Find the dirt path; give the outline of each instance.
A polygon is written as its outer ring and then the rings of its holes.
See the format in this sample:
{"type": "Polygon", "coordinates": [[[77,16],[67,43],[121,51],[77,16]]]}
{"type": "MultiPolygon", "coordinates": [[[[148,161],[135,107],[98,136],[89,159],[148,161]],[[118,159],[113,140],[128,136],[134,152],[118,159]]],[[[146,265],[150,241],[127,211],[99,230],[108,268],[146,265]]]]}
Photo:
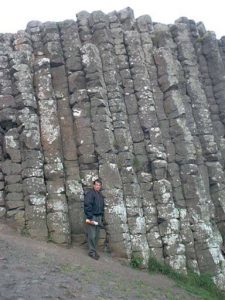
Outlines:
{"type": "Polygon", "coordinates": [[[68,249],[49,243],[37,241],[26,237],[22,237],[7,225],[0,223],[0,300],[29,300],[52,299],[105,300],[112,299],[116,300],[123,299],[137,300],[144,299],[158,299],[162,300],[171,299],[200,299],[176,287],[175,283],[160,275],[150,275],[146,272],[132,269],[128,266],[123,265],[115,258],[111,258],[107,253],[100,253],[101,256],[99,261],[95,261],[88,257],[86,249],[74,246],[68,249]]]}

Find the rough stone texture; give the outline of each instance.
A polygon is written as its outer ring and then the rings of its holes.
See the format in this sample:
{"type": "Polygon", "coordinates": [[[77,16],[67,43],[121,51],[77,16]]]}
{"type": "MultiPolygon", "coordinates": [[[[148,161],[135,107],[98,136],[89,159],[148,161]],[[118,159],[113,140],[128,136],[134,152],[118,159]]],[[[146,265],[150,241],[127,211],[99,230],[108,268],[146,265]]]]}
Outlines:
{"type": "Polygon", "coordinates": [[[83,11],[77,14],[77,20],[41,23],[37,21],[29,22],[25,31],[21,30],[16,34],[0,34],[0,217],[14,219],[18,228],[36,238],[49,239],[59,243],[70,243],[71,239],[83,234],[83,204],[84,194],[91,185],[94,178],[101,177],[104,185],[106,231],[112,251],[128,258],[141,257],[145,266],[150,254],[183,273],[192,268],[195,272],[210,272],[218,286],[225,288],[225,262],[224,258],[225,240],[225,177],[224,171],[225,155],[225,37],[218,41],[214,33],[206,31],[203,24],[184,18],[179,19],[172,25],[153,23],[148,15],[135,19],[132,9],[128,8],[107,15],[100,11],[90,13],[83,11]]]}

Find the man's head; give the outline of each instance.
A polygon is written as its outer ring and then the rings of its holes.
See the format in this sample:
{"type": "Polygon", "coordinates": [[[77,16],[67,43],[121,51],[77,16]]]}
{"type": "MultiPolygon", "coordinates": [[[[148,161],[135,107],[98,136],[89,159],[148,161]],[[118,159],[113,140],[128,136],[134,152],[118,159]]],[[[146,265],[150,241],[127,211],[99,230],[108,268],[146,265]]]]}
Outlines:
{"type": "Polygon", "coordinates": [[[100,179],[97,179],[93,181],[93,187],[95,191],[100,191],[102,187],[102,183],[100,179]]]}

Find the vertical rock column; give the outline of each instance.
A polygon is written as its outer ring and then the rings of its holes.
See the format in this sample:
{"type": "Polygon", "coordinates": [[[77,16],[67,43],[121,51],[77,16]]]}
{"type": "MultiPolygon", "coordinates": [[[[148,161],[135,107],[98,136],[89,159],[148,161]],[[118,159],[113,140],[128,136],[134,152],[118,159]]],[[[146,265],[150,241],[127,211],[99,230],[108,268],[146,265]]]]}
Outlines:
{"type": "MultiPolygon", "coordinates": [[[[188,162],[195,161],[195,149],[192,136],[186,124],[185,107],[183,103],[182,95],[179,90],[178,79],[178,65],[169,49],[164,48],[160,48],[154,52],[154,56],[158,72],[158,79],[161,90],[164,92],[164,98],[163,100],[165,112],[169,121],[168,137],[174,145],[175,153],[170,156],[170,162],[168,168],[168,177],[172,185],[173,196],[178,213],[179,223],[179,232],[181,237],[182,243],[185,247],[185,253],[187,266],[193,270],[198,271],[198,267],[194,247],[194,241],[192,233],[190,229],[190,223],[188,211],[189,206],[189,202],[185,202],[185,196],[180,186],[185,183],[182,181],[181,174],[182,166],[187,167],[188,162]],[[173,91],[168,91],[172,87],[173,87],[173,91]],[[183,146],[181,149],[181,142],[183,146]]],[[[181,251],[183,251],[183,247],[181,245],[181,251]]],[[[177,247],[177,251],[179,251],[179,247],[177,247]]],[[[193,193],[188,199],[193,196],[193,193]]],[[[174,220],[176,225],[178,223],[174,220]]],[[[187,174],[186,181],[188,178],[187,174]]]]}
{"type": "Polygon", "coordinates": [[[89,42],[91,42],[92,35],[91,32],[89,25],[89,18],[90,14],[89,13],[85,11],[81,11],[76,15],[77,19],[78,30],[79,32],[79,37],[82,44],[89,42]]]}
{"type": "MultiPolygon", "coordinates": [[[[136,120],[140,125],[141,137],[143,138],[144,144],[143,145],[141,140],[134,139],[134,146],[135,160],[140,165],[140,169],[136,167],[138,171],[140,184],[142,189],[143,199],[143,206],[147,228],[147,235],[149,246],[152,252],[157,258],[162,259],[163,257],[162,248],[163,246],[157,218],[159,211],[158,212],[156,189],[154,189],[155,181],[164,177],[158,178],[164,173],[165,161],[161,160],[166,158],[161,141],[161,135],[159,130],[157,117],[155,113],[155,108],[151,90],[150,89],[150,83],[144,59],[144,54],[141,45],[139,33],[136,30],[124,31],[124,39],[126,52],[129,65],[129,70],[131,77],[130,81],[133,83],[133,88],[130,90],[135,97],[137,102],[137,115],[130,115],[130,125],[132,129],[132,121],[136,120]],[[144,150],[142,154],[137,150],[144,146],[144,150]],[[149,187],[146,192],[147,183],[150,179],[149,187]],[[139,172],[143,170],[145,173],[139,172]]],[[[126,102],[128,108],[129,106],[129,97],[126,102]]]]}
{"type": "MultiPolygon", "coordinates": [[[[127,218],[131,240],[132,256],[142,257],[144,264],[147,264],[149,256],[149,250],[146,237],[146,233],[145,220],[143,216],[142,201],[142,196],[140,192],[140,188],[137,177],[134,170],[133,165],[134,160],[132,142],[125,105],[120,86],[121,82],[114,50],[114,44],[112,35],[109,29],[109,17],[99,12],[91,13],[90,20],[91,27],[93,34],[93,39],[98,47],[102,64],[103,75],[107,91],[108,105],[112,119],[112,123],[115,141],[114,145],[121,165],[118,168],[123,185],[124,198],[126,206],[127,218]],[[123,158],[127,157],[126,163],[123,163],[123,158]]],[[[107,166],[104,166],[105,174],[107,174],[107,166]]]]}
{"type": "Polygon", "coordinates": [[[32,62],[32,48],[29,36],[25,31],[20,31],[15,35],[14,46],[14,50],[10,64],[16,103],[18,111],[17,116],[17,123],[19,126],[19,139],[21,148],[22,164],[22,171],[23,189],[25,205],[25,231],[33,237],[41,239],[46,239],[48,235],[46,221],[46,189],[44,181],[43,166],[43,156],[41,150],[39,124],[39,119],[37,113],[37,106],[36,99],[34,95],[33,85],[32,62]]]}
{"type": "Polygon", "coordinates": [[[125,104],[125,110],[124,114],[127,114],[126,122],[128,122],[129,136],[130,134],[132,143],[129,148],[130,160],[130,165],[126,168],[127,162],[125,161],[123,172],[125,193],[127,193],[127,199],[126,203],[128,208],[130,219],[130,228],[133,233],[133,248],[135,249],[138,242],[142,245],[141,250],[145,255],[145,259],[148,260],[149,252],[149,247],[156,257],[162,257],[161,248],[161,241],[159,235],[155,234],[155,233],[150,237],[154,225],[152,226],[156,217],[156,213],[155,204],[151,193],[152,183],[151,185],[152,178],[149,173],[149,164],[147,154],[145,147],[144,136],[140,121],[138,114],[138,104],[134,89],[134,84],[129,64],[129,59],[124,42],[129,32],[131,34],[135,32],[132,30],[134,22],[133,12],[128,9],[126,10],[120,11],[118,15],[111,15],[111,30],[114,38],[116,59],[122,81],[121,84],[123,88],[123,100],[125,104]],[[129,190],[129,184],[133,188],[129,190]]]}
{"type": "Polygon", "coordinates": [[[219,42],[219,47],[220,51],[224,66],[225,68],[225,36],[222,36],[219,42]]]}
{"type": "Polygon", "coordinates": [[[199,78],[202,84],[207,100],[209,107],[210,115],[213,127],[213,134],[218,148],[221,153],[221,157],[217,157],[222,165],[223,165],[225,161],[225,139],[224,137],[225,133],[225,129],[224,125],[221,120],[220,116],[219,107],[214,96],[212,79],[211,80],[207,63],[207,59],[203,53],[204,46],[204,40],[207,35],[205,31],[202,33],[197,31],[199,27],[195,27],[197,32],[192,33],[194,36],[193,46],[195,47],[195,50],[201,75],[199,78]]]}
{"type": "MultiPolygon", "coordinates": [[[[69,211],[72,233],[83,233],[83,192],[80,174],[79,156],[77,143],[78,127],[80,131],[83,126],[76,126],[75,122],[76,116],[76,108],[78,112],[78,107],[75,108],[76,97],[79,93],[79,90],[86,93],[82,84],[85,84],[84,76],[82,71],[82,67],[80,51],[80,47],[81,43],[79,38],[78,29],[76,22],[71,20],[67,20],[59,24],[60,34],[61,41],[65,64],[65,68],[61,67],[65,73],[65,77],[67,81],[66,84],[66,91],[64,87],[66,98],[66,102],[61,100],[60,104],[67,104],[60,108],[65,114],[62,120],[69,120],[70,132],[71,145],[67,144],[67,155],[64,154],[65,160],[64,159],[65,173],[67,178],[66,181],[66,192],[68,199],[69,211]]],[[[68,140],[68,136],[65,134],[65,145],[68,140]]],[[[66,132],[69,128],[65,126],[66,132]]],[[[58,78],[62,78],[61,74],[58,78]]],[[[79,136],[83,136],[81,132],[79,136]]],[[[54,75],[53,77],[53,84],[54,82],[54,75]]]]}
{"type": "Polygon", "coordinates": [[[78,31],[78,27],[75,21],[65,21],[60,24],[60,32],[65,62],[66,72],[68,79],[68,88],[70,95],[70,105],[72,110],[73,126],[73,132],[76,145],[76,160],[73,169],[70,161],[71,182],[68,186],[67,191],[69,202],[70,204],[70,198],[73,199],[70,206],[71,212],[72,233],[83,233],[83,220],[84,216],[83,211],[83,189],[90,188],[94,179],[98,177],[98,170],[97,159],[94,150],[94,145],[93,134],[91,129],[90,112],[90,104],[86,89],[85,76],[83,70],[80,48],[81,48],[81,43],[78,31]]]}
{"type": "MultiPolygon", "coordinates": [[[[81,13],[78,18],[78,25],[74,22],[64,22],[61,30],[64,53],[69,86],[70,98],[70,103],[72,110],[74,125],[74,131],[77,148],[78,164],[81,181],[84,189],[92,186],[92,180],[98,177],[98,168],[97,157],[95,151],[94,140],[91,125],[91,106],[86,87],[85,74],[82,63],[82,56],[81,49],[82,45],[81,41],[84,24],[87,24],[86,15],[81,13]]],[[[89,31],[87,27],[84,32],[89,31]]]]}
{"type": "MultiPolygon", "coordinates": [[[[5,200],[5,194],[4,190],[5,184],[4,175],[2,171],[2,164],[5,159],[4,156],[3,146],[5,129],[4,130],[6,119],[5,120],[6,115],[6,111],[11,107],[15,107],[15,105],[14,100],[12,95],[6,95],[10,93],[7,92],[5,96],[5,90],[1,86],[0,93],[0,217],[4,217],[6,213],[5,200]]],[[[5,35],[1,33],[0,38],[0,71],[1,73],[0,78],[1,82],[9,77],[8,71],[8,67],[7,46],[10,50],[10,46],[6,45],[5,40],[5,35]]],[[[11,44],[11,37],[10,35],[9,43],[11,44]]]]}
{"type": "Polygon", "coordinates": [[[113,132],[111,114],[109,108],[106,88],[103,75],[102,64],[98,48],[94,44],[88,43],[81,48],[83,66],[86,76],[88,96],[90,100],[91,108],[90,112],[91,116],[92,126],[95,148],[98,160],[99,175],[102,179],[105,187],[104,194],[106,202],[106,207],[105,214],[108,225],[107,230],[110,235],[111,249],[120,254],[130,257],[130,241],[126,223],[127,219],[126,210],[124,203],[121,180],[116,162],[115,152],[114,147],[115,141],[113,132]]]}
{"type": "MultiPolygon", "coordinates": [[[[153,174],[154,182],[157,178],[160,179],[167,178],[170,182],[172,186],[173,198],[174,196],[174,186],[169,177],[170,169],[170,164],[174,159],[174,147],[169,134],[169,122],[166,117],[163,105],[163,93],[160,89],[158,84],[157,71],[154,60],[153,54],[155,50],[152,40],[154,36],[153,25],[150,17],[146,15],[140,17],[136,20],[140,39],[137,43],[141,46],[140,50],[142,54],[142,69],[147,75],[146,79],[149,78],[149,84],[144,86],[138,94],[145,107],[141,113],[144,127],[148,122],[152,122],[152,129],[149,130],[149,124],[145,130],[146,147],[148,152],[150,168],[153,174]],[[154,137],[154,133],[159,137],[158,142],[154,137]],[[151,117],[148,121],[148,109],[151,117]],[[153,140],[149,139],[153,133],[153,140]],[[147,118],[147,122],[144,120],[147,118]]],[[[160,210],[155,209],[150,211],[155,213],[150,215],[146,214],[147,220],[150,225],[149,240],[150,245],[151,245],[156,243],[157,249],[152,253],[157,253],[157,258],[160,258],[159,253],[161,253],[162,259],[168,262],[167,248],[171,247],[170,256],[174,251],[170,244],[163,248],[161,235],[164,236],[167,232],[171,232],[170,226],[173,226],[173,231],[177,232],[176,228],[178,225],[177,220],[171,220],[167,223],[166,219],[160,215],[160,210]]],[[[147,198],[148,204],[154,195],[152,187],[151,188],[149,197],[147,198]]],[[[182,258],[175,267],[179,267],[180,261],[182,262],[181,269],[185,272],[184,261],[182,258]]],[[[157,192],[157,184],[154,184],[154,192],[157,192]]],[[[167,187],[171,194],[171,187],[167,183],[167,187]]],[[[183,254],[180,250],[178,254],[183,254]]],[[[175,198],[175,207],[177,207],[175,198]]],[[[163,184],[166,184],[165,179],[163,184]]],[[[143,188],[146,185],[142,184],[143,188]]],[[[155,197],[159,197],[156,194],[155,197]]]]}
{"type": "MultiPolygon", "coordinates": [[[[5,185],[2,181],[1,205],[5,204],[7,211],[6,217],[11,218],[15,220],[19,229],[23,228],[25,223],[24,216],[24,211],[23,190],[21,176],[21,151],[19,141],[19,135],[17,123],[17,117],[16,104],[14,96],[15,92],[13,86],[10,74],[10,59],[12,52],[13,35],[6,35],[8,34],[2,36],[2,42],[4,42],[4,47],[2,44],[1,67],[1,89],[0,104],[1,108],[0,113],[0,122],[2,138],[1,140],[2,160],[1,168],[4,175],[5,185]]],[[[5,212],[3,208],[3,213],[5,212]]]]}
{"type": "Polygon", "coordinates": [[[199,139],[202,149],[202,155],[206,161],[205,166],[200,162],[198,165],[198,172],[200,181],[198,183],[199,191],[199,195],[201,195],[200,201],[206,203],[201,205],[202,213],[199,221],[195,226],[195,233],[199,240],[195,242],[195,247],[200,271],[206,271],[214,273],[214,279],[220,287],[224,279],[224,268],[223,270],[224,259],[220,249],[222,238],[213,220],[215,212],[213,202],[211,199],[210,192],[216,206],[220,205],[223,209],[223,202],[221,196],[223,197],[223,192],[220,188],[221,182],[220,178],[214,176],[216,167],[217,169],[219,164],[218,160],[221,155],[214,140],[213,128],[209,112],[207,100],[199,80],[199,72],[196,58],[187,25],[183,23],[178,22],[176,27],[172,31],[173,35],[178,46],[178,53],[186,80],[187,93],[191,100],[192,107],[192,111],[199,137],[199,139]],[[203,246],[201,242],[208,243],[208,251],[205,250],[205,246],[203,246]],[[209,192],[209,183],[214,186],[215,191],[211,188],[209,192]],[[207,266],[206,263],[206,257],[207,259],[207,266]]]}
{"type": "MultiPolygon", "coordinates": [[[[137,113],[137,105],[135,97],[133,94],[133,84],[131,78],[126,52],[123,39],[123,31],[121,22],[117,14],[111,13],[109,16],[111,35],[114,47],[112,52],[113,60],[111,58],[111,67],[114,72],[114,81],[108,83],[108,87],[109,106],[112,113],[114,130],[118,160],[118,164],[123,184],[124,196],[126,206],[128,221],[128,225],[131,238],[132,256],[142,257],[144,263],[147,263],[149,256],[149,247],[147,239],[146,226],[146,220],[144,217],[144,210],[143,206],[144,198],[138,180],[137,174],[142,168],[147,160],[143,142],[144,137],[141,130],[139,121],[136,117],[137,113]],[[135,154],[139,155],[138,159],[135,154]],[[131,117],[132,122],[129,121],[131,117]]],[[[147,181],[152,178],[145,175],[148,174],[142,173],[143,180],[147,181]]],[[[107,59],[105,59],[105,65],[107,65],[107,59]]],[[[105,79],[107,74],[105,71],[105,79]]]]}
{"type": "MultiPolygon", "coordinates": [[[[2,173],[2,169],[1,167],[0,176],[0,218],[4,217],[6,213],[5,203],[5,199],[4,186],[5,186],[4,179],[4,174],[2,173]]],[[[2,147],[3,143],[3,134],[4,132],[2,128],[1,127],[0,140],[0,167],[3,160],[3,151],[2,147]]],[[[2,94],[0,97],[0,106],[2,109],[2,94]]],[[[1,56],[0,59],[1,61],[1,56]]]]}
{"type": "MultiPolygon", "coordinates": [[[[199,66],[199,70],[201,73],[201,80],[206,97],[208,102],[210,115],[213,128],[212,133],[214,136],[219,152],[215,161],[207,162],[207,166],[209,175],[209,182],[211,190],[211,196],[215,205],[216,213],[216,219],[217,225],[222,234],[223,243],[225,239],[225,233],[224,212],[223,201],[218,201],[218,195],[220,199],[224,198],[223,194],[224,186],[224,172],[222,167],[225,161],[225,141],[224,137],[225,133],[225,128],[223,123],[221,122],[219,112],[219,107],[214,96],[213,87],[212,81],[210,77],[206,58],[203,54],[204,40],[207,35],[206,31],[198,30],[198,34],[194,35],[195,36],[194,43],[195,48],[199,66]]],[[[197,32],[198,27],[196,27],[197,32]]]]}
{"type": "Polygon", "coordinates": [[[58,57],[58,52],[59,46],[58,37],[53,34],[56,27],[55,23],[51,22],[48,22],[44,25],[39,22],[33,21],[28,23],[26,31],[30,34],[30,38],[32,43],[34,56],[33,66],[34,70],[34,83],[35,91],[38,102],[38,110],[41,116],[40,119],[40,125],[41,141],[44,157],[44,169],[45,183],[47,187],[47,197],[46,201],[47,215],[47,223],[49,234],[49,239],[59,243],[65,243],[70,242],[70,231],[69,227],[67,202],[65,194],[65,184],[62,159],[60,132],[57,113],[57,105],[52,85],[52,78],[50,70],[50,58],[55,66],[56,65],[63,61],[62,54],[58,57]]]}
{"type": "Polygon", "coordinates": [[[128,25],[134,22],[130,20],[134,17],[131,10],[125,10],[118,15],[112,12],[109,16],[111,33],[113,38],[114,48],[114,52],[116,63],[114,69],[118,69],[118,73],[117,78],[121,78],[121,82],[117,79],[117,86],[110,92],[108,92],[109,98],[109,105],[118,102],[117,105],[112,106],[111,111],[116,111],[120,112],[115,115],[114,129],[117,146],[120,172],[122,180],[124,184],[124,192],[127,199],[126,204],[129,223],[129,227],[131,234],[133,233],[132,245],[133,255],[144,255],[146,262],[149,255],[149,247],[156,257],[162,259],[162,246],[156,219],[157,214],[152,192],[152,176],[148,173],[149,169],[147,154],[145,149],[144,136],[138,116],[138,109],[137,100],[134,94],[133,83],[129,67],[127,54],[124,43],[123,21],[127,19],[128,25]],[[137,246],[139,240],[142,246],[137,246]]]}
{"type": "MultiPolygon", "coordinates": [[[[73,218],[72,223],[72,232],[77,233],[83,231],[81,219],[83,218],[83,191],[92,186],[92,181],[98,177],[98,165],[95,150],[93,134],[91,126],[91,109],[90,100],[87,93],[86,86],[85,76],[82,63],[81,50],[81,43],[79,33],[80,33],[82,39],[83,30],[87,23],[86,16],[90,14],[81,13],[78,17],[78,25],[73,21],[65,21],[60,24],[60,30],[67,75],[68,79],[68,85],[70,96],[70,105],[72,110],[74,134],[74,138],[76,142],[77,150],[77,159],[75,168],[73,170],[74,188],[69,190],[70,191],[74,200],[73,209],[74,215],[70,217],[73,218]]],[[[85,32],[90,29],[86,28],[85,32]]]]}
{"type": "MultiPolygon", "coordinates": [[[[50,184],[51,194],[56,194],[51,196],[54,199],[50,202],[55,202],[57,207],[53,207],[53,212],[58,210],[58,214],[57,226],[64,226],[64,230],[60,233],[62,242],[70,242],[70,223],[68,218],[69,214],[68,207],[68,200],[66,186],[71,185],[71,181],[67,181],[68,178],[65,172],[64,163],[68,166],[68,160],[72,160],[76,159],[76,149],[74,144],[72,123],[71,116],[71,112],[69,107],[67,79],[66,77],[63,52],[61,44],[58,26],[55,22],[47,22],[43,24],[42,31],[42,38],[44,46],[44,56],[50,59],[49,75],[51,74],[52,87],[49,86],[51,91],[51,96],[47,95],[53,100],[54,111],[53,124],[55,124],[58,131],[55,143],[58,158],[62,164],[62,170],[60,170],[61,166],[56,172],[58,177],[56,180],[52,178],[49,182],[50,184]]],[[[52,214],[51,220],[54,218],[52,214]]]]}
{"type": "Polygon", "coordinates": [[[49,238],[58,243],[66,243],[70,242],[70,229],[68,215],[68,207],[65,192],[65,188],[63,164],[61,146],[60,128],[59,126],[56,100],[54,96],[52,85],[50,69],[50,59],[45,57],[41,58],[37,57],[34,63],[34,71],[35,89],[38,100],[38,105],[40,117],[40,124],[41,140],[44,156],[44,172],[47,188],[47,224],[49,232],[49,238]]]}
{"type": "Polygon", "coordinates": [[[203,57],[206,61],[206,71],[210,79],[210,88],[205,84],[206,93],[209,104],[213,101],[215,104],[210,106],[211,114],[212,122],[213,120],[214,129],[213,133],[218,141],[219,150],[222,152],[222,158],[218,156],[219,161],[209,162],[207,164],[209,174],[210,178],[210,188],[211,196],[214,202],[216,210],[216,220],[218,227],[222,233],[223,241],[224,243],[224,230],[225,232],[224,223],[224,194],[224,172],[223,168],[224,160],[224,97],[225,82],[224,80],[225,68],[222,59],[222,54],[219,48],[218,42],[214,34],[210,32],[206,32],[201,39],[201,48],[203,57]],[[221,122],[223,122],[223,127],[221,123],[221,122]]]}
{"type": "Polygon", "coordinates": [[[0,172],[0,218],[5,216],[6,210],[5,206],[4,191],[4,176],[2,172],[0,172]]]}
{"type": "Polygon", "coordinates": [[[209,75],[211,79],[213,87],[213,90],[214,96],[219,107],[219,114],[222,122],[225,124],[225,80],[224,76],[225,72],[225,66],[224,66],[219,47],[218,42],[214,33],[212,32],[207,32],[207,33],[202,40],[203,48],[202,48],[204,56],[206,57],[209,75]]]}
{"type": "Polygon", "coordinates": [[[186,262],[184,249],[179,232],[179,213],[174,204],[172,193],[172,188],[170,183],[167,179],[167,164],[165,151],[163,143],[155,106],[153,96],[150,88],[151,86],[145,62],[144,54],[138,32],[133,32],[125,32],[125,43],[129,59],[134,86],[135,95],[137,96],[138,104],[138,113],[140,120],[141,126],[144,132],[146,145],[149,152],[149,156],[153,178],[153,189],[154,197],[156,201],[158,216],[162,221],[159,225],[159,231],[162,239],[164,256],[167,263],[176,269],[182,270],[186,271],[186,262]],[[161,154],[159,158],[158,151],[154,154],[154,149],[161,149],[161,154]],[[174,242],[178,246],[174,247],[174,242]]]}
{"type": "MultiPolygon", "coordinates": [[[[66,38],[64,33],[61,34],[58,24],[51,22],[43,24],[43,39],[45,43],[45,55],[49,57],[50,61],[52,78],[52,83],[57,106],[57,111],[60,129],[61,144],[65,177],[66,196],[68,204],[70,221],[72,233],[83,233],[83,193],[79,175],[79,171],[77,157],[77,153],[73,123],[72,111],[69,103],[70,81],[68,82],[65,62],[66,64],[67,53],[63,43],[66,38]],[[54,47],[50,46],[53,42],[54,47]]],[[[69,40],[71,40],[71,37],[68,32],[69,40]]]]}

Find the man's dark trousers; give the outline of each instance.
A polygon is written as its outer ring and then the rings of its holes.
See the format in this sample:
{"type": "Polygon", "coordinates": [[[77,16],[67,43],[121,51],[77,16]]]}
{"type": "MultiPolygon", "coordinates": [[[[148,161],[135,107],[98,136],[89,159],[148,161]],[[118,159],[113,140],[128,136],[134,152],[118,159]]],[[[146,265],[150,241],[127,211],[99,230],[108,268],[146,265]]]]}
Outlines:
{"type": "Polygon", "coordinates": [[[98,223],[100,226],[97,225],[86,224],[87,235],[87,239],[89,251],[90,256],[91,255],[95,255],[97,251],[97,248],[100,235],[100,227],[102,225],[102,217],[101,215],[99,216],[94,216],[93,220],[98,222],[98,223]]]}

